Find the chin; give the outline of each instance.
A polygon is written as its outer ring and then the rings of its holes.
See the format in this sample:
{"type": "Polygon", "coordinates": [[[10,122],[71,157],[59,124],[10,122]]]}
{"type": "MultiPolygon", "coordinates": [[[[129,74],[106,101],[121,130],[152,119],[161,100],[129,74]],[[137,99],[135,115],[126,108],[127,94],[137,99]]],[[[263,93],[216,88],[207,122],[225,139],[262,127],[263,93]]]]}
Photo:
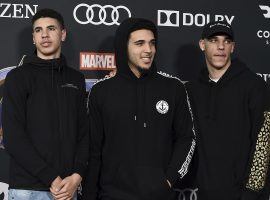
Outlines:
{"type": "Polygon", "coordinates": [[[144,70],[146,70],[150,69],[151,65],[144,66],[146,65],[141,65],[140,68],[144,70]]]}

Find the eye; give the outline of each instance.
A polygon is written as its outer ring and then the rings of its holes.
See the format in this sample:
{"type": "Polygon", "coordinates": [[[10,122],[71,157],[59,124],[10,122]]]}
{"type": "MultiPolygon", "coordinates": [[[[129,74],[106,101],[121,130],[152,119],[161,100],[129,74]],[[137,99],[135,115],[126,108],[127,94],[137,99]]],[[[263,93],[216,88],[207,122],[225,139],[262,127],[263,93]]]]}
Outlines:
{"type": "Polygon", "coordinates": [[[52,31],[56,30],[57,29],[53,26],[47,28],[52,31]]]}
{"type": "Polygon", "coordinates": [[[208,40],[209,42],[213,43],[217,42],[217,39],[216,38],[212,38],[208,40]]]}
{"type": "Polygon", "coordinates": [[[38,28],[34,29],[35,34],[36,33],[38,33],[42,30],[39,28],[38,28]]]}
{"type": "Polygon", "coordinates": [[[139,46],[141,46],[145,43],[142,41],[138,41],[134,43],[136,44],[134,45],[139,46]]]}
{"type": "Polygon", "coordinates": [[[226,39],[225,42],[225,44],[231,44],[233,42],[229,39],[226,39]]]}
{"type": "Polygon", "coordinates": [[[156,45],[156,41],[154,40],[153,40],[150,42],[152,46],[155,46],[156,45]]]}

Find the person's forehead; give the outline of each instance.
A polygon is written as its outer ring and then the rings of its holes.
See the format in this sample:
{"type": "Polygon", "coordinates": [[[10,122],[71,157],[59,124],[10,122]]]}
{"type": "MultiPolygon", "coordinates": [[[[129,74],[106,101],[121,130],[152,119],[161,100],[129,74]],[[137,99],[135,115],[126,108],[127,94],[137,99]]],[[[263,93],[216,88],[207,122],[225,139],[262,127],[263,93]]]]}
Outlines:
{"type": "Polygon", "coordinates": [[[152,39],[154,39],[154,35],[152,31],[147,29],[139,29],[141,30],[137,30],[130,33],[130,38],[133,39],[148,39],[150,37],[152,39]]]}
{"type": "Polygon", "coordinates": [[[226,39],[231,37],[225,33],[219,33],[217,34],[213,34],[212,36],[208,37],[208,39],[215,38],[222,39],[226,39]]]}
{"type": "Polygon", "coordinates": [[[33,25],[34,27],[39,26],[47,26],[51,25],[58,26],[60,25],[58,21],[57,20],[57,19],[49,17],[44,17],[37,19],[34,23],[33,25]]]}

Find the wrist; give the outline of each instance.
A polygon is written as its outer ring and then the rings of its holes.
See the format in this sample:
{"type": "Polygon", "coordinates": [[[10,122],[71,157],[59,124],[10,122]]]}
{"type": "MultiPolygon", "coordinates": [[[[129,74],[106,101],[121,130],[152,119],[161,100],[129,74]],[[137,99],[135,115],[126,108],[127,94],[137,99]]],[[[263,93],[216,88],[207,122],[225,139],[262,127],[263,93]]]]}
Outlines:
{"type": "Polygon", "coordinates": [[[77,181],[76,182],[80,183],[82,181],[82,177],[77,173],[74,173],[71,175],[72,177],[73,178],[77,181]]]}

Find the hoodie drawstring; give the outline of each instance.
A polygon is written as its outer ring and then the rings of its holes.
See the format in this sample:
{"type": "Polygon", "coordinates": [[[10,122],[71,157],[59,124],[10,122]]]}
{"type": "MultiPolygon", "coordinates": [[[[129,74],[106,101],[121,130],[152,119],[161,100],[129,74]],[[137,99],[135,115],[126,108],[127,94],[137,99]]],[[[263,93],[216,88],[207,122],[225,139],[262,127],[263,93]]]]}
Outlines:
{"type": "Polygon", "coordinates": [[[138,109],[139,111],[139,105],[138,107],[139,102],[137,101],[139,101],[139,97],[141,96],[142,102],[141,101],[142,105],[143,123],[143,127],[146,128],[147,126],[147,122],[146,124],[147,119],[146,104],[146,96],[145,87],[145,83],[141,81],[139,79],[136,83],[136,93],[135,110],[134,121],[137,121],[138,113],[139,113],[138,109]],[[141,94],[140,92],[140,88],[142,89],[141,94]],[[141,82],[142,82],[142,86],[141,87],[141,82]]]}

